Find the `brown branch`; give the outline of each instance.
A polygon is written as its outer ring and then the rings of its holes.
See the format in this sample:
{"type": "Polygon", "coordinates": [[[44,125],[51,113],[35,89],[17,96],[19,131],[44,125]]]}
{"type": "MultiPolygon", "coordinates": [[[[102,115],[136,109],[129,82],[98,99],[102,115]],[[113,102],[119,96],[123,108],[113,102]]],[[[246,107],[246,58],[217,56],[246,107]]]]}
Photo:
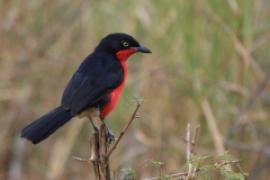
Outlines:
{"type": "Polygon", "coordinates": [[[110,156],[116,148],[118,144],[123,137],[126,132],[131,124],[137,117],[137,113],[140,108],[142,104],[142,102],[137,101],[137,105],[128,123],[121,132],[115,143],[113,145],[109,152],[107,153],[107,157],[111,157],[110,156]]]}
{"type": "Polygon", "coordinates": [[[195,152],[196,144],[197,144],[200,132],[200,126],[197,126],[195,130],[194,136],[193,136],[191,144],[192,145],[191,149],[191,153],[194,153],[195,152]]]}
{"type": "MultiPolygon", "coordinates": [[[[91,151],[89,161],[91,161],[92,162],[95,175],[96,179],[99,180],[101,179],[101,177],[99,169],[100,169],[99,162],[100,155],[99,152],[99,146],[100,148],[99,141],[99,131],[95,131],[90,139],[90,153],[91,151]]],[[[90,122],[93,123],[92,119],[90,119],[90,122]]]]}
{"type": "Polygon", "coordinates": [[[102,180],[109,180],[111,179],[110,170],[109,160],[109,156],[107,156],[107,152],[109,148],[108,138],[107,140],[106,135],[106,126],[107,125],[103,124],[100,126],[99,135],[99,162],[98,160],[99,165],[99,169],[101,177],[102,180]]]}
{"type": "MultiPolygon", "coordinates": [[[[137,99],[137,105],[130,119],[125,127],[121,132],[119,136],[110,150],[110,144],[109,140],[106,136],[107,129],[105,124],[104,123],[100,125],[99,129],[96,129],[92,136],[91,135],[90,144],[90,148],[91,154],[89,159],[85,159],[78,157],[74,157],[73,155],[73,159],[83,162],[87,162],[88,163],[92,162],[95,174],[95,176],[96,180],[109,180],[111,179],[109,158],[110,156],[116,148],[118,144],[123,137],[126,132],[133,121],[138,117],[137,113],[142,104],[142,100],[140,103],[137,99]]],[[[93,124],[93,123],[90,118],[90,122],[93,124]]]]}

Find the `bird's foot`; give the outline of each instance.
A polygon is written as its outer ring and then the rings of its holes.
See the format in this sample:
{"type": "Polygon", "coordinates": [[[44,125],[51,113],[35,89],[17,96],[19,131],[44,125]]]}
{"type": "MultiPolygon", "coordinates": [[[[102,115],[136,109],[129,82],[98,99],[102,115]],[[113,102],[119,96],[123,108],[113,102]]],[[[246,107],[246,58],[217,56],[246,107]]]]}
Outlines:
{"type": "Polygon", "coordinates": [[[105,133],[106,136],[106,141],[110,144],[115,141],[115,136],[112,132],[107,126],[104,122],[105,126],[106,130],[105,128],[106,132],[105,131],[106,135],[105,133]]]}

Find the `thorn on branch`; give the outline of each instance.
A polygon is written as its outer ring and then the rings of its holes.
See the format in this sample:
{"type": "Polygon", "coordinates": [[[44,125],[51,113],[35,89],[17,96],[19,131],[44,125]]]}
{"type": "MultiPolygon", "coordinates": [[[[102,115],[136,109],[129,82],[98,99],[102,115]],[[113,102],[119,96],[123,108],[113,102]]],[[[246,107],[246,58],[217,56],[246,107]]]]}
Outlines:
{"type": "Polygon", "coordinates": [[[88,159],[83,158],[75,156],[72,156],[73,159],[78,161],[83,162],[89,163],[92,162],[88,159]]]}

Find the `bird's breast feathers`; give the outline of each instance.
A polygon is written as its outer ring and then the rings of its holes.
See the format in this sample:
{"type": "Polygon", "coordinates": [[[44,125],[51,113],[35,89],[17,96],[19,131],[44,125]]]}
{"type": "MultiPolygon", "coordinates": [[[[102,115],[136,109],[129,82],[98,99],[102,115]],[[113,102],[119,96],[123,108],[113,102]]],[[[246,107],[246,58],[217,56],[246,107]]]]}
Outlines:
{"type": "Polygon", "coordinates": [[[125,80],[127,75],[127,68],[126,61],[120,61],[122,70],[123,72],[123,80],[120,85],[113,90],[112,91],[109,95],[109,101],[101,110],[100,114],[100,118],[103,119],[112,111],[117,104],[119,100],[120,96],[121,93],[123,89],[125,84],[125,80]]]}

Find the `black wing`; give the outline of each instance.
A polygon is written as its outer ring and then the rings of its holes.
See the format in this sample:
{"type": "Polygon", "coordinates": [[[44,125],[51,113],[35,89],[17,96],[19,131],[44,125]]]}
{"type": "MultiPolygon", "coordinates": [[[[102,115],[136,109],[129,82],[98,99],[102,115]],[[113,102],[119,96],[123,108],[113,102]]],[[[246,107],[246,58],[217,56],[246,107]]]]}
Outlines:
{"type": "Polygon", "coordinates": [[[101,64],[102,63],[94,63],[99,61],[97,60],[89,61],[81,65],[82,68],[77,71],[73,76],[67,86],[64,92],[62,99],[62,105],[65,109],[69,109],[72,115],[76,115],[88,107],[92,105],[105,95],[121,84],[123,77],[123,73],[121,67],[118,65],[108,64],[109,62],[101,64]]]}

